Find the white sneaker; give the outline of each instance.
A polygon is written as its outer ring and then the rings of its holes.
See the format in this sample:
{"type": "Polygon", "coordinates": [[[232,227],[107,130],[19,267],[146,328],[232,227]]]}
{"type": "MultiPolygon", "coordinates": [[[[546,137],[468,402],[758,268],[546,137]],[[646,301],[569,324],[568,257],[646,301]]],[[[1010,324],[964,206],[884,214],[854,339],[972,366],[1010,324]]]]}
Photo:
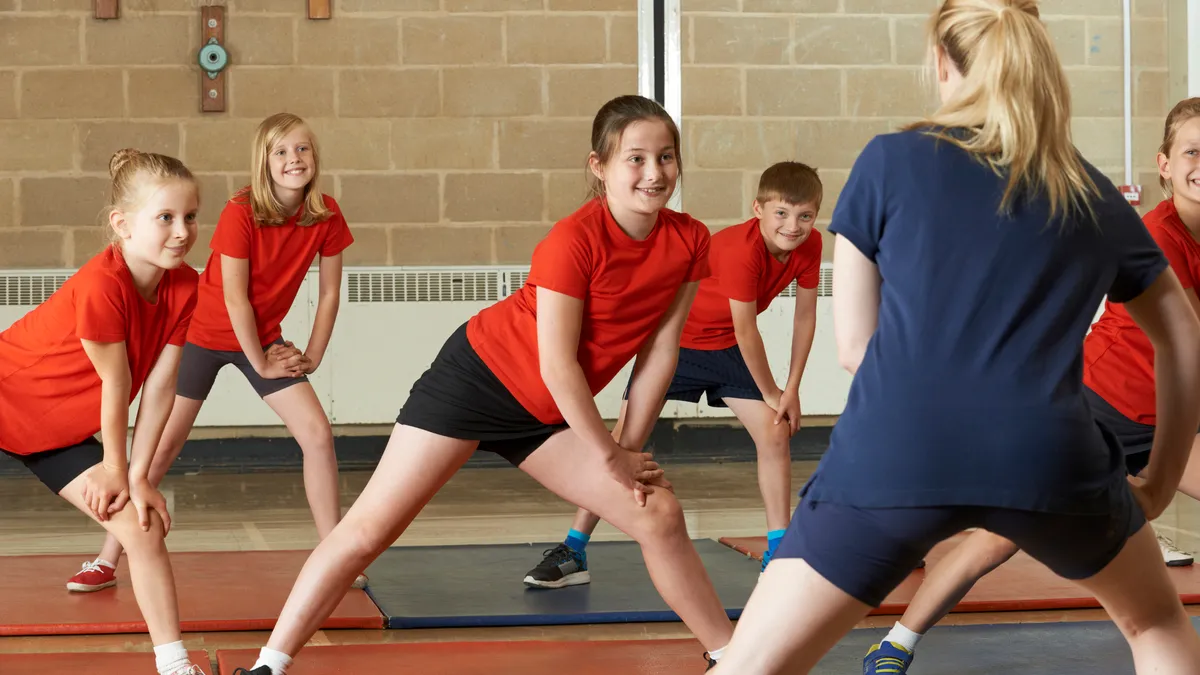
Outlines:
{"type": "Polygon", "coordinates": [[[1193,564],[1194,560],[1193,556],[1177,548],[1171,540],[1159,534],[1157,537],[1161,552],[1166,565],[1170,567],[1183,566],[1189,566],[1193,564]]]}
{"type": "Polygon", "coordinates": [[[198,666],[191,664],[175,671],[170,675],[205,675],[204,671],[198,666]]]}

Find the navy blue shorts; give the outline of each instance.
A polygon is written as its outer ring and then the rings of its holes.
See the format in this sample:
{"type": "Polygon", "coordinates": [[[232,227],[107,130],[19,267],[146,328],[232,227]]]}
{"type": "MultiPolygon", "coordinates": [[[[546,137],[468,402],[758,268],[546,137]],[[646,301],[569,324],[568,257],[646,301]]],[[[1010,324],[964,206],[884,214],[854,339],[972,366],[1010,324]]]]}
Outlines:
{"type": "Polygon", "coordinates": [[[1124,547],[1125,542],[1145,524],[1145,518],[1130,489],[1114,490],[1111,513],[1084,515],[1036,512],[992,507],[964,506],[865,509],[803,498],[773,559],[802,558],[827,581],[865,604],[876,608],[900,584],[936,544],[970,527],[982,528],[1008,539],[1064,579],[1087,579],[1104,569],[1124,547]]]}
{"type": "MultiPolygon", "coordinates": [[[[680,348],[676,370],[665,396],[666,400],[671,400],[698,403],[703,395],[707,395],[708,405],[712,407],[728,407],[722,399],[729,398],[763,401],[762,395],[738,347],[734,346],[723,350],[701,350],[680,348]]],[[[628,398],[629,387],[628,383],[623,397],[628,398]]]]}

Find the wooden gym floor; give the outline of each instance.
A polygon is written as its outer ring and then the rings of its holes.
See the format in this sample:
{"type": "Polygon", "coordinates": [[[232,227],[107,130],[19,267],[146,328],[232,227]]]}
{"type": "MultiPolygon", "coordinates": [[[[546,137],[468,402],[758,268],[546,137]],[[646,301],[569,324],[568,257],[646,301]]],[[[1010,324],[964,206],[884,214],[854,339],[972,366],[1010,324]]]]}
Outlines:
{"type": "MultiPolygon", "coordinates": [[[[173,551],[312,549],[317,540],[304,496],[302,476],[298,473],[206,474],[168,477],[163,486],[175,520],[168,547],[173,551]]],[[[574,509],[513,468],[482,468],[462,470],[427,507],[396,545],[517,543],[561,540],[569,526],[574,509]]],[[[0,551],[4,555],[79,553],[80,563],[95,555],[104,534],[96,524],[50,493],[32,477],[0,477],[0,551]]],[[[666,468],[684,507],[692,537],[761,536],[765,528],[753,462],[679,464],[666,468]]],[[[405,630],[342,630],[318,632],[309,645],[423,641],[633,639],[691,637],[682,624],[650,623],[570,626],[405,630]]],[[[0,637],[0,652],[152,651],[146,635],[0,637]]],[[[1160,533],[1172,538],[1184,550],[1200,553],[1200,504],[1181,495],[1156,525],[1160,533]]],[[[947,624],[1105,620],[1101,610],[1059,611],[956,614],[947,619],[947,624]]],[[[269,636],[266,632],[186,633],[184,641],[188,649],[205,649],[213,659],[217,648],[259,648],[269,636]]],[[[349,507],[370,476],[364,472],[344,472],[341,477],[343,507],[349,507]]],[[[815,467],[815,461],[793,463],[793,495],[815,467]]],[[[593,540],[621,539],[625,536],[603,522],[593,540]]],[[[897,617],[871,617],[861,627],[889,626],[897,617]]],[[[1192,606],[1188,612],[1200,616],[1200,606],[1192,606]]]]}

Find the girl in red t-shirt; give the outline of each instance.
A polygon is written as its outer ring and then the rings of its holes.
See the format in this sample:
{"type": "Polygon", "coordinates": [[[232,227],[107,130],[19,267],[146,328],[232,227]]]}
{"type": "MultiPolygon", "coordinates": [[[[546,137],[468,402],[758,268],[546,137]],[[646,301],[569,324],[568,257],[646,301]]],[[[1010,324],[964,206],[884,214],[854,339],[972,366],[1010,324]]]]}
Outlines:
{"type": "MultiPolygon", "coordinates": [[[[282,112],[260,122],[254,141],[251,185],[237,192],[224,208],[210,245],[212,253],[200,279],[197,305],[180,364],[176,399],[149,477],[157,485],[180,452],[221,368],[232,363],[266,403],[277,413],[303,451],[306,492],[319,537],[325,538],[341,518],[338,473],[331,425],[307,376],[317,369],[328,346],[339,307],[343,250],[354,241],[337,203],[318,189],[320,165],[315,136],[300,117],[282,112]],[[282,338],[281,323],[293,303],[312,262],[319,255],[320,294],[312,332],[304,352],[282,338]]],[[[115,568],[121,552],[120,544],[110,536],[93,565],[99,572],[69,581],[71,591],[95,591],[115,585],[115,568]]],[[[354,586],[361,588],[367,580],[360,574],[354,586]]]]}
{"type": "Polygon", "coordinates": [[[137,573],[132,579],[134,592],[152,639],[159,675],[202,675],[203,671],[189,661],[181,639],[175,585],[164,539],[171,525],[164,498],[149,479],[150,466],[172,406],[182,347],[196,301],[197,273],[183,261],[197,237],[198,186],[189,170],[175,158],[123,149],[110,160],[111,183],[107,222],[113,243],[86,263],[52,296],[0,334],[0,449],[29,468],[46,486],[98,522],[125,547],[137,573]],[[140,390],[141,398],[128,461],[126,457],[129,408],[140,390]]]}
{"type": "Polygon", "coordinates": [[[642,452],[675,367],[681,331],[699,280],[708,275],[708,230],[700,221],[665,208],[679,179],[679,131],[669,115],[654,101],[638,96],[622,96],[604,104],[594,120],[588,165],[597,197],[555,225],[534,251],[528,283],[516,294],[480,312],[449,338],[429,369],[413,386],[376,472],[340,525],[312,552],[251,675],[280,675],[339,602],[355,575],[391,545],[444,483],[479,449],[496,452],[566,500],[597,514],[639,542],[652,578],[665,599],[711,653],[718,657],[733,630],[688,534],[682,510],[652,458],[642,452]],[[608,431],[593,398],[636,355],[624,427],[617,438],[608,431]]]}

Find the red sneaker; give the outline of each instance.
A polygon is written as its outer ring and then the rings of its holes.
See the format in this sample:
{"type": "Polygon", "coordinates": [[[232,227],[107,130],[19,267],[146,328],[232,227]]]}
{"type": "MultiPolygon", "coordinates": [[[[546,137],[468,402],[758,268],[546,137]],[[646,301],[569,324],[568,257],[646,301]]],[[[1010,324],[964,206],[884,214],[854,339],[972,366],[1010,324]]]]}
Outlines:
{"type": "Polygon", "coordinates": [[[67,583],[68,590],[75,592],[93,592],[108,588],[116,585],[115,568],[98,560],[84,563],[80,572],[73,576],[67,583]]]}

